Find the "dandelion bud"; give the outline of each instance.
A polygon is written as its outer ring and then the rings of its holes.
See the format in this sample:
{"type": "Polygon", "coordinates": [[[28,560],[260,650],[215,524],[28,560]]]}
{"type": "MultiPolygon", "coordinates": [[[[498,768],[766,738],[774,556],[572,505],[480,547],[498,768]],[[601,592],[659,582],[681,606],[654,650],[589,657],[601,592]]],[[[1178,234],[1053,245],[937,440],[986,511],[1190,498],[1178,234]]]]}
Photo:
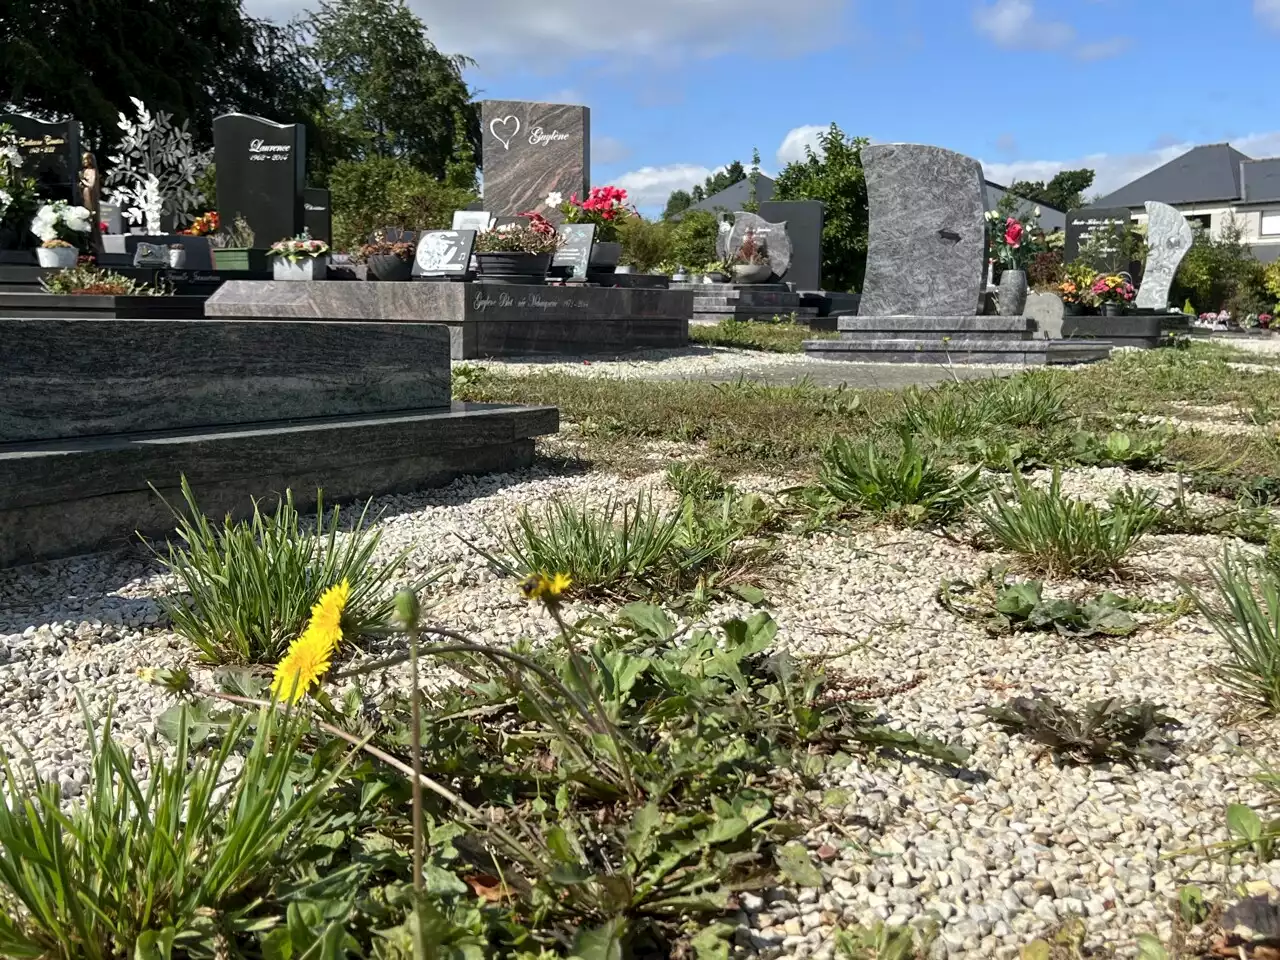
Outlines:
{"type": "Polygon", "coordinates": [[[420,613],[420,605],[416,593],[409,589],[398,591],[394,599],[394,609],[397,621],[405,629],[412,629],[417,626],[420,613]]]}

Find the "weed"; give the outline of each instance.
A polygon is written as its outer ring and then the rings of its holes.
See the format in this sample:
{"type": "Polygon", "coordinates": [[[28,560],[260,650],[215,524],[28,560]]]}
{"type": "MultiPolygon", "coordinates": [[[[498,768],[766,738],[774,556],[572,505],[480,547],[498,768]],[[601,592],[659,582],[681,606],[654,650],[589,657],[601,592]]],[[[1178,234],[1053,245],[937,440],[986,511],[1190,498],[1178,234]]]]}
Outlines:
{"type": "Polygon", "coordinates": [[[727,484],[722,474],[713,468],[702,463],[692,463],[678,462],[670,465],[666,471],[666,479],[669,486],[683,499],[709,500],[721,497],[726,491],[727,484]]]}
{"type": "Polygon", "coordinates": [[[1097,635],[1112,636],[1129,636],[1137,630],[1138,623],[1129,613],[1139,605],[1108,591],[1082,604],[1069,599],[1046,599],[1043,595],[1043,584],[1039,581],[1005,583],[1002,576],[998,583],[988,582],[977,587],[960,581],[944,581],[938,593],[939,602],[953,613],[981,624],[991,633],[1007,633],[1027,631],[1054,631],[1063,636],[1085,638],[1097,635]]]}
{"type": "Polygon", "coordinates": [[[1077,712],[1048,699],[1016,698],[1003,705],[987,708],[982,712],[1002,726],[1044,744],[1049,752],[1083,763],[1111,760],[1136,765],[1139,760],[1159,765],[1167,762],[1171,756],[1170,743],[1164,738],[1164,730],[1180,723],[1162,712],[1163,708],[1146,701],[1125,705],[1114,699],[1098,701],[1077,712]]]}
{"type": "Polygon", "coordinates": [[[836,955],[844,960],[922,960],[929,955],[929,949],[937,936],[936,928],[918,930],[908,926],[891,926],[879,921],[868,927],[856,926],[838,932],[835,937],[836,955]]]}
{"type": "Polygon", "coordinates": [[[1103,510],[1093,505],[1065,497],[1061,494],[1060,471],[1055,469],[1048,491],[1033,488],[1017,471],[1013,472],[1014,499],[1011,503],[998,491],[993,492],[989,508],[979,510],[979,516],[997,546],[1016,554],[1031,568],[1053,575],[1097,575],[1117,569],[1143,535],[1155,525],[1159,516],[1155,494],[1150,492],[1103,510]]]}
{"type": "Polygon", "coordinates": [[[1227,644],[1231,660],[1219,668],[1218,673],[1224,683],[1238,694],[1273,712],[1280,710],[1280,581],[1264,563],[1225,550],[1220,562],[1209,566],[1214,595],[1207,596],[1199,591],[1191,591],[1199,609],[1227,644]]]}

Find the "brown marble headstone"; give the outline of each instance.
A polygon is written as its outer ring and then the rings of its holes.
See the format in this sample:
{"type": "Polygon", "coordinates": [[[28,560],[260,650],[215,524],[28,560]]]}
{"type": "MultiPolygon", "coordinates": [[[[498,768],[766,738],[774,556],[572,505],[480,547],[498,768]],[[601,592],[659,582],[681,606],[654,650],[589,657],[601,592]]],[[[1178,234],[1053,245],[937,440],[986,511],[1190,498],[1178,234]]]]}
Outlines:
{"type": "Polygon", "coordinates": [[[588,107],[521,101],[489,100],[482,102],[482,152],[485,208],[497,216],[518,214],[530,210],[548,213],[543,201],[551,192],[560,192],[566,200],[572,194],[585,195],[590,182],[589,144],[590,138],[590,112],[588,107]]]}

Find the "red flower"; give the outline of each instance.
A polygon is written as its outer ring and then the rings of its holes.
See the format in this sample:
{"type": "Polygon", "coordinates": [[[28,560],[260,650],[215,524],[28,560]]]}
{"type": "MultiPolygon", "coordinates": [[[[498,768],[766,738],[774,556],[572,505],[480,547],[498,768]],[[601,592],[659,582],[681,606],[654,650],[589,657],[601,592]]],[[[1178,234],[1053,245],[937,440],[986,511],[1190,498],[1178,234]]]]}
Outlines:
{"type": "Polygon", "coordinates": [[[1005,240],[1008,245],[1016,248],[1020,245],[1024,235],[1024,229],[1018,221],[1010,217],[1006,224],[1005,240]]]}

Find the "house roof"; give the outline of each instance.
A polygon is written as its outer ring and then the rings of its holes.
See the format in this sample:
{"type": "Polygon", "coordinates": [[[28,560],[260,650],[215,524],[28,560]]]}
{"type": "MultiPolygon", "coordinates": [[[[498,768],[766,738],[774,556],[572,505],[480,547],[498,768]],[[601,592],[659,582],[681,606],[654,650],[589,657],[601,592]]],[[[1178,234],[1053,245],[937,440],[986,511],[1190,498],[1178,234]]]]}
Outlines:
{"type": "Polygon", "coordinates": [[[1238,200],[1241,196],[1241,165],[1252,159],[1225,143],[1198,146],[1092,204],[1093,207],[1141,207],[1148,201],[1160,201],[1175,206],[1238,200]]]}
{"type": "MultiPolygon", "coordinates": [[[[1065,230],[1066,222],[1066,213],[1048,204],[1034,202],[1018,196],[1017,212],[1023,216],[1031,216],[1036,206],[1040,206],[1039,226],[1045,231],[1049,233],[1059,230],[1065,230]]],[[[1004,196],[1008,194],[1007,188],[990,180],[985,180],[986,209],[994,210],[1004,196]]]]}
{"type": "MultiPolygon", "coordinates": [[[[750,199],[750,179],[744,179],[713,195],[691,205],[687,210],[704,210],[713,212],[722,209],[734,212],[741,210],[750,199]]],[[[775,188],[775,180],[763,174],[759,174],[757,179],[756,202],[770,201],[773,197],[775,188]]]]}
{"type": "Polygon", "coordinates": [[[1241,165],[1242,177],[1241,201],[1247,203],[1270,202],[1280,201],[1280,158],[1245,162],[1241,165]]]}

